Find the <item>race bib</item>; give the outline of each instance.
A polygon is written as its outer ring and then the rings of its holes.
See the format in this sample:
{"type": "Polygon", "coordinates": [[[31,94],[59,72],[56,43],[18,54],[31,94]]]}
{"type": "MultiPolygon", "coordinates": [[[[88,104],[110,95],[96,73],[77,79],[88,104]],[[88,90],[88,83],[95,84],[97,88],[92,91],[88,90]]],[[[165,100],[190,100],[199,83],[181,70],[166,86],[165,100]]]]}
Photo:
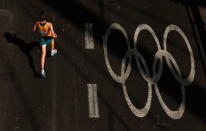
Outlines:
{"type": "Polygon", "coordinates": [[[48,33],[42,30],[40,30],[39,33],[43,35],[47,34],[48,33]]]}

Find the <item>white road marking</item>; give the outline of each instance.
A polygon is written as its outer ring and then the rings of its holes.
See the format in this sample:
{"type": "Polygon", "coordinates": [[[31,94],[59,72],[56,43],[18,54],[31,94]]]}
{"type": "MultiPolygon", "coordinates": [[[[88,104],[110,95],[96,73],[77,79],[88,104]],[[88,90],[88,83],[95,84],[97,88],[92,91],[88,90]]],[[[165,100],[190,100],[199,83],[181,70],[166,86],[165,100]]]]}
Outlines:
{"type": "Polygon", "coordinates": [[[162,50],[159,40],[157,36],[153,30],[149,25],[143,24],[139,25],[136,30],[134,36],[134,48],[131,48],[127,34],[123,27],[117,23],[113,23],[108,29],[106,33],[103,38],[103,43],[104,55],[107,68],[110,74],[114,80],[118,83],[122,84],[124,95],[127,103],[133,114],[138,117],[143,117],[147,115],[150,109],[152,98],[152,85],[154,85],[155,91],[160,104],[168,116],[174,120],[179,119],[183,116],[185,110],[186,98],[185,91],[185,87],[189,85],[194,81],[195,73],[195,62],[193,52],[189,42],[186,36],[182,30],[178,26],[174,25],[170,25],[165,29],[163,42],[164,46],[162,50]],[[174,111],[169,108],[165,103],[161,96],[157,83],[160,79],[162,74],[163,66],[163,58],[166,58],[166,63],[175,79],[180,83],[182,101],[178,109],[174,111]],[[127,88],[125,82],[129,76],[131,71],[131,63],[132,65],[131,59],[133,55],[135,58],[136,65],[140,73],[143,78],[148,84],[148,95],[147,100],[145,106],[141,109],[136,108],[132,103],[127,92],[127,88]],[[176,31],[184,40],[187,46],[189,52],[191,64],[191,69],[189,74],[186,79],[183,78],[182,73],[176,61],[172,55],[167,49],[167,40],[168,34],[172,31],[176,31]],[[122,74],[118,75],[113,71],[108,58],[107,45],[107,41],[111,31],[114,29],[119,30],[125,38],[128,49],[124,56],[122,60],[121,73],[122,74]],[[148,31],[153,37],[157,46],[157,51],[154,58],[153,63],[153,73],[149,72],[148,66],[144,58],[138,50],[137,46],[137,42],[139,33],[143,31],[148,31]],[[125,64],[128,59],[128,65],[125,64]],[[159,60],[159,66],[157,64],[159,60]]]}
{"type": "Polygon", "coordinates": [[[100,117],[99,112],[98,102],[97,89],[97,85],[95,84],[87,84],[88,90],[88,97],[89,111],[89,117],[92,118],[98,118],[100,117]]]}
{"type": "Polygon", "coordinates": [[[93,33],[92,29],[93,31],[93,24],[85,24],[85,49],[94,49],[94,44],[93,33]]]}

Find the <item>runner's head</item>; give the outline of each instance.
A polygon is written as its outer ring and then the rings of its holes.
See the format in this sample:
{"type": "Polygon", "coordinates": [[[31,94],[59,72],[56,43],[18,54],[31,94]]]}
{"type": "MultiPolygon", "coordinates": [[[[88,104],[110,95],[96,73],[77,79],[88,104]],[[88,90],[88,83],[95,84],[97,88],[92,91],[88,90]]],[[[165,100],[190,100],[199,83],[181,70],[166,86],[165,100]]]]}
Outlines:
{"type": "Polygon", "coordinates": [[[40,21],[47,21],[47,17],[45,13],[46,12],[41,12],[40,17],[40,21]]]}

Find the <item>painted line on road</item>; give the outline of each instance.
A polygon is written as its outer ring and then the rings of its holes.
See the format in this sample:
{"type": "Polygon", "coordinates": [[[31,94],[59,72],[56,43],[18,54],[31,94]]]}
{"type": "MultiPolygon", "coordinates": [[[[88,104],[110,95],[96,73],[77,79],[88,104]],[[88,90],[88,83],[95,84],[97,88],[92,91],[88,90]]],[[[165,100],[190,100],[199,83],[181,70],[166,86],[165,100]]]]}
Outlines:
{"type": "Polygon", "coordinates": [[[98,118],[100,117],[99,112],[98,102],[97,91],[97,85],[95,84],[87,84],[88,90],[88,97],[89,111],[89,117],[92,118],[98,118]]]}
{"type": "Polygon", "coordinates": [[[85,24],[85,49],[94,49],[94,45],[93,32],[92,33],[93,28],[93,24],[85,24]]]}

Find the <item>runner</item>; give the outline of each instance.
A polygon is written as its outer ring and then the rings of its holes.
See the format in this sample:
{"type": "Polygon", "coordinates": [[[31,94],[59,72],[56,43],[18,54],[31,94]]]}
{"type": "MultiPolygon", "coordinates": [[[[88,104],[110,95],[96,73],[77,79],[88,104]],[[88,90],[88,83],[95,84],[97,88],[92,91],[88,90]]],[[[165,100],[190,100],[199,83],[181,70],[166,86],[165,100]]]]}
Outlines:
{"type": "Polygon", "coordinates": [[[41,77],[44,78],[46,77],[46,74],[44,68],[45,64],[46,50],[46,46],[51,43],[51,56],[55,56],[57,53],[57,49],[55,49],[54,44],[55,44],[54,42],[54,38],[57,38],[57,36],[55,32],[54,31],[52,23],[47,20],[47,17],[45,13],[41,13],[40,18],[40,20],[35,23],[33,27],[33,31],[35,32],[37,30],[38,31],[40,35],[39,40],[39,44],[40,44],[42,49],[41,64],[41,77]]]}

